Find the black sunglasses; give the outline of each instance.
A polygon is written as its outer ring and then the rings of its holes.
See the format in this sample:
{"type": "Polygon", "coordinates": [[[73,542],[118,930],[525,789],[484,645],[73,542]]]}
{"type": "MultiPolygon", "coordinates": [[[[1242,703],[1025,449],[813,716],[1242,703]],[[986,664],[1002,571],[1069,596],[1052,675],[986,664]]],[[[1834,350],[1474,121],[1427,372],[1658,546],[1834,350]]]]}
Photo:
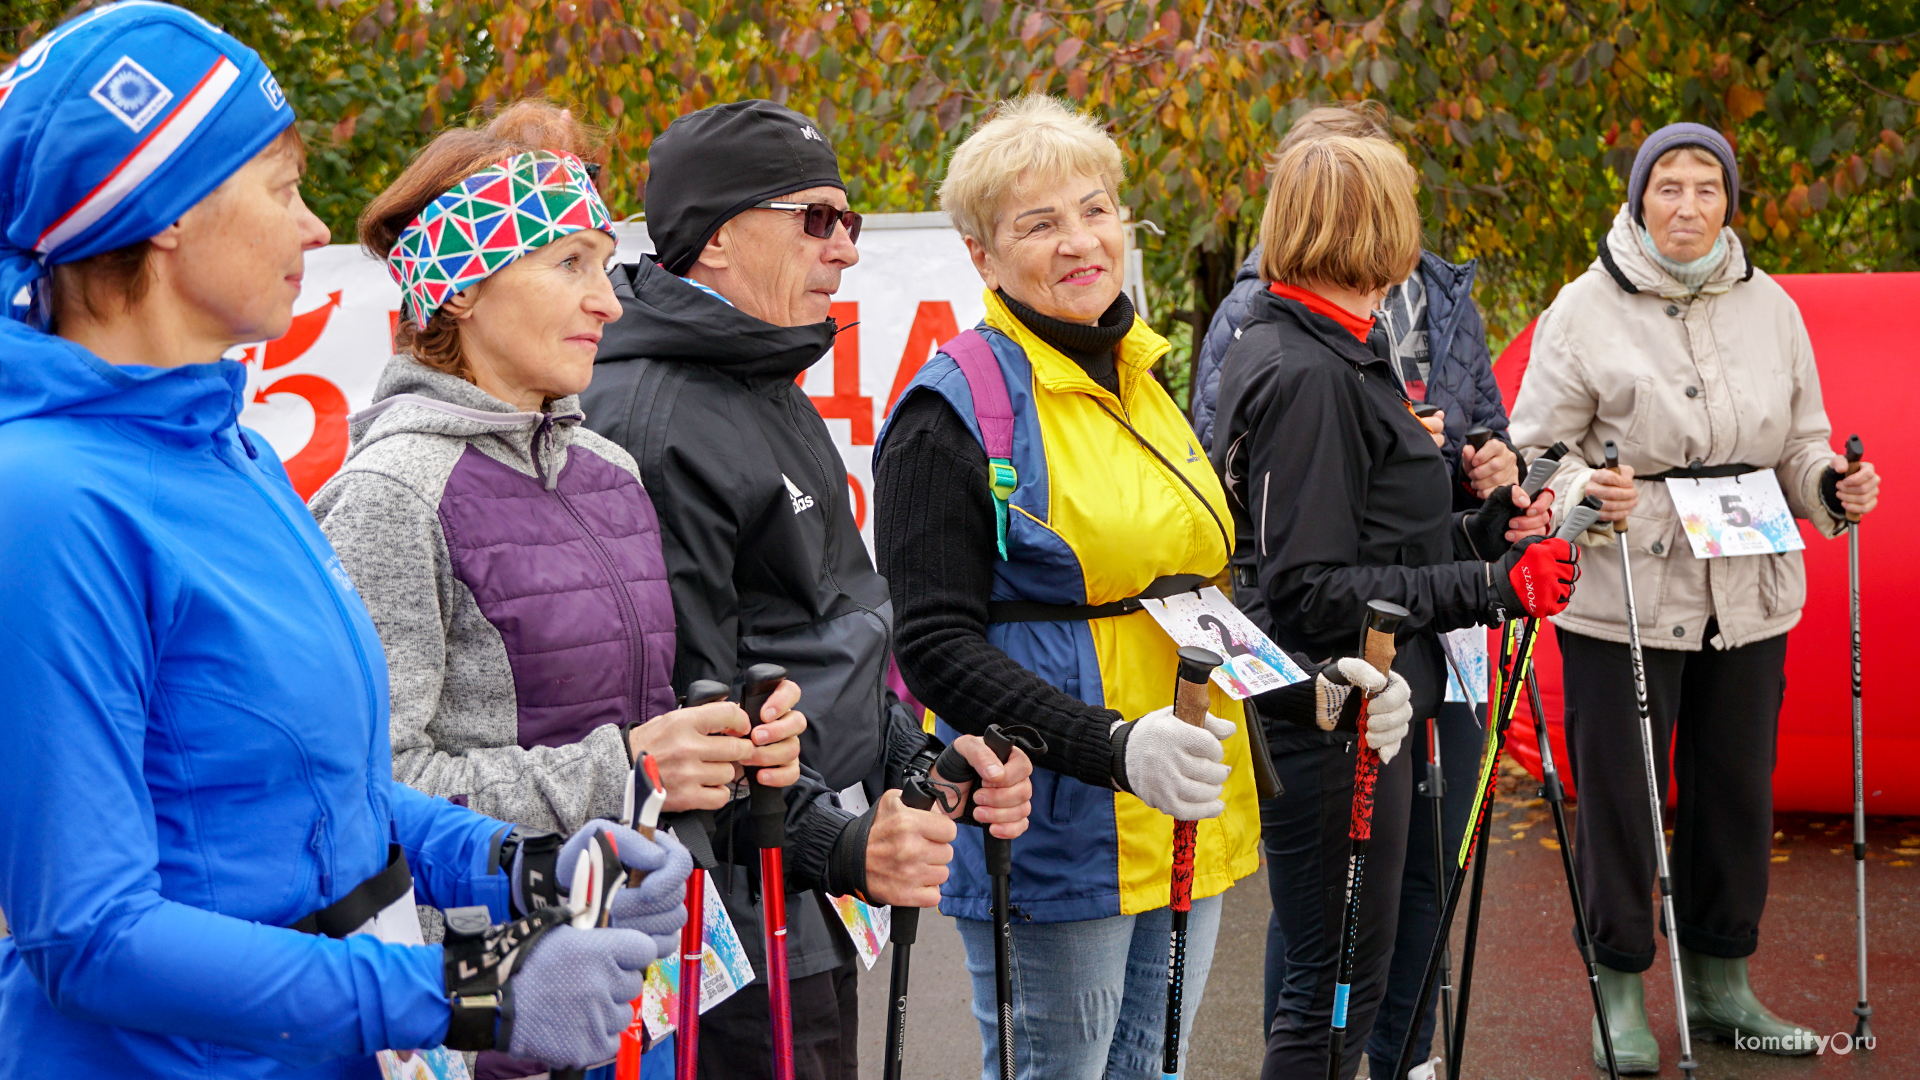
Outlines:
{"type": "Polygon", "coordinates": [[[857,243],[863,219],[861,214],[825,203],[808,204],[778,201],[764,201],[754,204],[755,208],[771,209],[803,213],[803,231],[809,236],[820,239],[830,239],[836,223],[844,225],[848,232],[850,242],[857,243]]]}

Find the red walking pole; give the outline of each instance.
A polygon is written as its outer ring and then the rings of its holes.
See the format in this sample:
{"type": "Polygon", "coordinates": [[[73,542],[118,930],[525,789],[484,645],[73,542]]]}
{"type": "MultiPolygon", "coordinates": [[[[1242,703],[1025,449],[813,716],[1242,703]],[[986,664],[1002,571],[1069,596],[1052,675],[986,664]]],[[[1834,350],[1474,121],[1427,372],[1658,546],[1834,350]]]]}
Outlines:
{"type": "MultiPolygon", "coordinates": [[[[794,1080],[794,1071],[787,955],[783,853],[786,809],[783,790],[760,784],[757,768],[749,773],[750,811],[760,852],[763,936],[770,1007],[774,1080],[794,1080]]],[[[745,674],[741,701],[753,727],[762,724],[761,709],[786,676],[786,669],[769,663],[751,666],[745,674]]]]}
{"type": "MultiPolygon", "coordinates": [[[[677,1028],[675,1034],[675,1080],[696,1080],[698,1059],[701,985],[703,976],[705,869],[697,860],[688,878],[686,903],[687,921],[682,931],[679,971],[677,1028]]],[[[726,685],[712,680],[697,680],[688,687],[685,706],[693,707],[727,700],[730,691],[726,685]]],[[[682,815],[677,825],[678,831],[701,834],[699,845],[689,844],[689,850],[710,853],[710,846],[706,841],[712,829],[712,814],[706,811],[695,811],[682,815]]]]}
{"type": "MultiPolygon", "coordinates": [[[[1186,945],[1194,869],[1197,822],[1176,820],[1170,886],[1171,929],[1167,975],[1167,1002],[1163,1040],[1163,1077],[1167,1080],[1178,1078],[1186,945]]],[[[1189,646],[1178,649],[1178,668],[1174,701],[1174,716],[1190,725],[1204,727],[1209,705],[1208,684],[1213,670],[1223,662],[1221,657],[1206,649],[1189,646]]]]}

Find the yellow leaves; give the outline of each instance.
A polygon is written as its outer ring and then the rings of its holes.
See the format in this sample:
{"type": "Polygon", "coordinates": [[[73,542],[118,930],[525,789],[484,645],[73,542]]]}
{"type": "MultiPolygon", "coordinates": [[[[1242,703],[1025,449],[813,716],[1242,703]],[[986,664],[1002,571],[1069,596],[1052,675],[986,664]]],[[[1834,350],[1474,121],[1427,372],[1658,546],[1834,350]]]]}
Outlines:
{"type": "Polygon", "coordinates": [[[1476,95],[1469,95],[1465,102],[1465,112],[1476,122],[1480,121],[1485,115],[1485,108],[1480,98],[1476,95]]]}
{"type": "Polygon", "coordinates": [[[1905,85],[1904,92],[1905,96],[1911,99],[1920,99],[1920,70],[1916,70],[1905,85]]]}
{"type": "Polygon", "coordinates": [[[1760,111],[1765,107],[1765,94],[1743,84],[1735,84],[1726,91],[1726,105],[1730,118],[1736,123],[1743,122],[1760,111]]]}

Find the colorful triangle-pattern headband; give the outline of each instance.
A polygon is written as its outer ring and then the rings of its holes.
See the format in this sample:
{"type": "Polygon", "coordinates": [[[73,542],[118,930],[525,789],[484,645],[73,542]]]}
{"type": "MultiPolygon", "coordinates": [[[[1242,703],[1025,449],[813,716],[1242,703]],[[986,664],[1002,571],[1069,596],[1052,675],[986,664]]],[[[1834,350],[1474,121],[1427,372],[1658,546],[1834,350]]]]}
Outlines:
{"type": "Polygon", "coordinates": [[[402,232],[387,257],[388,270],[404,290],[403,314],[422,330],[447,299],[528,254],[575,232],[595,228],[613,235],[611,217],[581,161],[569,152],[531,151],[500,161],[461,181],[422,210],[402,232]]]}

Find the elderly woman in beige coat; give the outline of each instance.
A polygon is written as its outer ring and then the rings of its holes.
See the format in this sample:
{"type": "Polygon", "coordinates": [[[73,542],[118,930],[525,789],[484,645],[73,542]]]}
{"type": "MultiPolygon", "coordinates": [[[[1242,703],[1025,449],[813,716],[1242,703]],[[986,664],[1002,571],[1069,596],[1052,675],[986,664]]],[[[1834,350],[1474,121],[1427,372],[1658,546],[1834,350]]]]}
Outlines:
{"type": "MultiPolygon", "coordinates": [[[[1831,537],[1876,504],[1878,482],[1870,463],[1850,477],[1833,449],[1813,352],[1800,312],[1780,286],[1751,262],[1730,225],[1738,197],[1738,162],[1724,137],[1698,124],[1675,124],[1653,133],[1638,152],[1623,205],[1591,268],[1564,289],[1538,323],[1528,373],[1511,415],[1514,440],[1529,458],[1558,441],[1573,449],[1551,482],[1562,513],[1585,494],[1602,499],[1604,523],[1625,518],[1656,746],[1673,741],[1678,800],[1673,842],[1674,897],[1690,1026],[1695,1034],[1790,1054],[1814,1051],[1809,1029],[1778,1018],[1757,1000],[1746,977],[1767,892],[1772,826],[1771,784],[1788,631],[1799,621],[1806,575],[1799,552],[1695,558],[1665,479],[1737,477],[1761,489],[1770,470],[1790,512],[1831,537]],[[1609,439],[1619,447],[1619,469],[1594,469],[1609,439]]],[[[1572,605],[1554,621],[1564,664],[1567,736],[1581,804],[1574,841],[1621,1073],[1657,1073],[1659,1058],[1642,999],[1642,975],[1655,958],[1655,864],[1619,565],[1616,558],[1589,558],[1572,605]]],[[[1603,523],[1584,538],[1590,544],[1612,544],[1612,526],[1603,523]]],[[[1602,1060],[1596,1018],[1593,1054],[1602,1060]]]]}

